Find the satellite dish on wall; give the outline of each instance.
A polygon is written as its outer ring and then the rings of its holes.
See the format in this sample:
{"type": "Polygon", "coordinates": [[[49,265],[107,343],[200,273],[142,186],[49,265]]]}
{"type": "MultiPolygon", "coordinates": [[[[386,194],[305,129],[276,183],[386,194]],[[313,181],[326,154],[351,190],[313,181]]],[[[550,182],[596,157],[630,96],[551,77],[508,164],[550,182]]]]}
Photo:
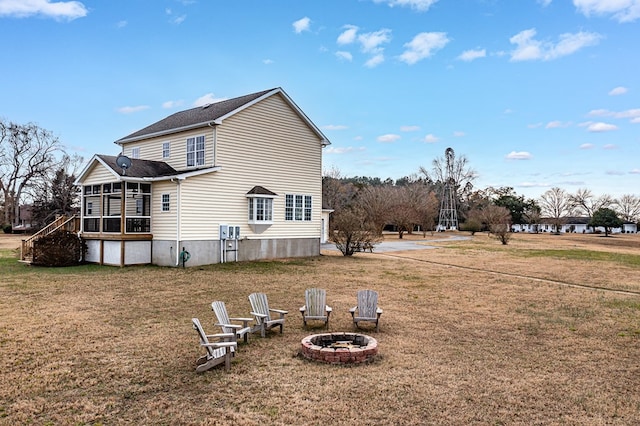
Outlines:
{"type": "Polygon", "coordinates": [[[126,170],[131,167],[131,163],[132,165],[131,159],[126,156],[122,154],[119,154],[116,159],[116,163],[123,171],[122,175],[126,175],[126,170]]]}

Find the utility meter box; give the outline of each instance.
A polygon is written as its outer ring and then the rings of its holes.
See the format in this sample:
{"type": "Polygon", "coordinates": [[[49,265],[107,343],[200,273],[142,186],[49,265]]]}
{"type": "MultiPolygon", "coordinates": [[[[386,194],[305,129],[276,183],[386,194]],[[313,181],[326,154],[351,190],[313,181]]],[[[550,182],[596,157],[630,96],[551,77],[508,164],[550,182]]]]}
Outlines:
{"type": "Polygon", "coordinates": [[[228,239],[236,239],[236,240],[240,238],[240,226],[234,226],[230,225],[228,228],[228,239]]]}
{"type": "Polygon", "coordinates": [[[226,240],[230,238],[229,235],[229,226],[226,224],[221,224],[220,227],[220,240],[226,240]]]}

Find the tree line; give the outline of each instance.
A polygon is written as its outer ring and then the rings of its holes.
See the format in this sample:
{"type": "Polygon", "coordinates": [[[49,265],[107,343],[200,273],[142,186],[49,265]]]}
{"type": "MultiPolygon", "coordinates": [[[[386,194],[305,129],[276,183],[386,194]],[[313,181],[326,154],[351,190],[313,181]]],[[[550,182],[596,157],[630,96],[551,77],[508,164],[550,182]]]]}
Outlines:
{"type": "Polygon", "coordinates": [[[616,198],[609,195],[595,196],[589,189],[579,189],[573,194],[557,187],[551,188],[536,199],[517,194],[512,187],[505,187],[478,189],[473,186],[478,174],[470,167],[466,156],[459,156],[449,162],[443,157],[434,159],[430,168],[421,167],[417,173],[396,180],[362,176],[345,177],[335,168],[324,172],[323,180],[323,207],[333,210],[330,224],[331,236],[340,250],[347,255],[380,241],[384,229],[390,227],[402,238],[404,233],[421,232],[425,235],[437,229],[444,185],[448,182],[453,188],[460,230],[472,232],[486,231],[505,245],[509,242],[513,224],[532,224],[549,223],[557,233],[570,217],[585,217],[590,219],[589,226],[596,227],[603,226],[607,234],[614,228],[621,227],[623,222],[639,223],[640,219],[640,198],[632,193],[616,198]]]}

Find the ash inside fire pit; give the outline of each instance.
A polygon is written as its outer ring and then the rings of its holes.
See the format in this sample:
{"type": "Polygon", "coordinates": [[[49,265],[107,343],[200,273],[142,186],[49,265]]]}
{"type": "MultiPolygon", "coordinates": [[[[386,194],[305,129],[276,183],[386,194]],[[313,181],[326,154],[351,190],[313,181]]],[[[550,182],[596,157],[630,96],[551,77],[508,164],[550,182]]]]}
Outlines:
{"type": "Polygon", "coordinates": [[[302,347],[301,354],[306,358],[315,361],[333,364],[354,364],[366,362],[371,362],[377,353],[377,340],[367,335],[352,333],[328,333],[307,336],[301,341],[302,347]]]}

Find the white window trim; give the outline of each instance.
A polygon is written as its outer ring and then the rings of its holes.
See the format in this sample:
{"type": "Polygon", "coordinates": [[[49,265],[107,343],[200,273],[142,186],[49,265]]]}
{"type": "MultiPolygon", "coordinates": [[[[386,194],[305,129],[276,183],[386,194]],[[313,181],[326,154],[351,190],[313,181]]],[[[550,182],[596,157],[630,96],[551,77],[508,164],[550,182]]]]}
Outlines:
{"type": "Polygon", "coordinates": [[[273,224],[273,220],[274,210],[273,208],[274,204],[273,199],[274,201],[275,196],[264,195],[260,194],[251,194],[247,195],[248,203],[248,209],[253,205],[253,211],[251,212],[248,211],[248,224],[273,224]],[[251,219],[257,217],[257,203],[250,200],[255,200],[257,199],[270,200],[269,210],[271,219],[267,220],[263,220],[251,219]]]}
{"type": "Polygon", "coordinates": [[[206,163],[206,140],[205,135],[197,135],[199,136],[190,137],[186,139],[186,167],[191,167],[195,168],[204,166],[206,163]],[[202,148],[200,151],[198,148],[198,139],[202,138],[202,148]],[[193,156],[192,160],[193,164],[189,165],[189,154],[191,153],[193,156]],[[200,164],[198,161],[198,153],[201,152],[202,156],[201,155],[202,160],[200,164]],[[190,152],[189,146],[191,140],[193,144],[193,150],[194,151],[190,152]]]}
{"type": "Polygon", "coordinates": [[[160,211],[163,213],[170,212],[171,210],[171,198],[170,193],[162,193],[161,196],[161,207],[160,211]],[[167,198],[167,202],[164,201],[165,195],[167,198]],[[165,204],[167,207],[166,211],[165,209],[165,204]]]}
{"type": "Polygon", "coordinates": [[[313,196],[309,194],[295,194],[291,193],[285,195],[285,213],[284,217],[286,222],[309,222],[313,221],[313,196]],[[287,199],[292,196],[292,205],[290,208],[287,204],[287,199]],[[287,210],[291,210],[291,218],[287,218],[287,210]],[[305,214],[307,210],[310,210],[309,219],[306,219],[306,214],[305,214]],[[310,203],[308,209],[306,202],[307,198],[309,199],[310,203]],[[300,207],[297,204],[297,202],[300,197],[301,203],[300,207]]]}
{"type": "Polygon", "coordinates": [[[171,145],[170,141],[167,141],[162,143],[162,158],[164,159],[171,158],[171,145]],[[166,149],[165,151],[165,147],[166,145],[166,149]],[[166,151],[166,156],[165,154],[166,151]]]}

